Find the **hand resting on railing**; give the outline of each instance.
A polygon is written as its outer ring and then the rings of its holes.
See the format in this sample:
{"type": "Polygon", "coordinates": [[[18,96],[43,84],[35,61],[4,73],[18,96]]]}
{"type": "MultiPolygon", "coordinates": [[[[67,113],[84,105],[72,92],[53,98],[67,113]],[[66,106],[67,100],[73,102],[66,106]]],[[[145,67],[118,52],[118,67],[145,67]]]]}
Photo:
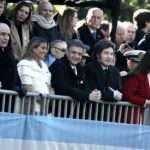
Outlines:
{"type": "Polygon", "coordinates": [[[114,88],[109,87],[109,88],[113,93],[113,95],[114,99],[118,101],[122,100],[122,96],[123,96],[121,92],[117,90],[112,89],[114,88]]]}
{"type": "Polygon", "coordinates": [[[96,89],[92,91],[89,95],[89,100],[96,102],[100,102],[102,96],[101,91],[100,91],[96,89]]]}

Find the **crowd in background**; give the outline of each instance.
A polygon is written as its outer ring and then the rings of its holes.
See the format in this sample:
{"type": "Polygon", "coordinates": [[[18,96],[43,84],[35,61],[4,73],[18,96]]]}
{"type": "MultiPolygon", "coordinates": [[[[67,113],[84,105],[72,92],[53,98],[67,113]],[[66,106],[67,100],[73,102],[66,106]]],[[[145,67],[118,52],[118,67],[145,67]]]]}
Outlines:
{"type": "Polygon", "coordinates": [[[122,21],[118,21],[114,42],[112,42],[110,37],[111,23],[105,19],[103,10],[99,8],[89,8],[82,25],[78,26],[78,11],[73,8],[66,8],[62,15],[54,13],[53,7],[51,3],[45,0],[39,1],[37,10],[34,12],[32,2],[28,1],[19,1],[12,12],[11,20],[5,16],[6,0],[0,0],[0,81],[2,85],[2,89],[14,90],[18,91],[21,96],[25,95],[26,91],[37,92],[43,94],[51,94],[66,95],[71,97],[76,100],[83,101],[88,101],[99,102],[100,100],[117,102],[122,100],[131,102],[135,104],[146,105],[150,103],[150,48],[150,10],[142,9],[137,10],[133,16],[133,22],[122,21]]]}

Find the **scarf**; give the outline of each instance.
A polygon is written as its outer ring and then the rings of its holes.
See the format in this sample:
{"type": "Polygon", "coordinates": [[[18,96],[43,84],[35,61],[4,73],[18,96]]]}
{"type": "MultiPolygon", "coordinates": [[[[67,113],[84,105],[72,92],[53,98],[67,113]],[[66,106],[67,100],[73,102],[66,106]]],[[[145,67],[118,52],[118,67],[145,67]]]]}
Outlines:
{"type": "Polygon", "coordinates": [[[56,26],[56,24],[52,17],[51,16],[48,20],[44,17],[38,14],[34,14],[36,15],[32,15],[32,20],[33,22],[37,22],[39,25],[41,27],[45,29],[49,29],[55,26],[56,26]]]}

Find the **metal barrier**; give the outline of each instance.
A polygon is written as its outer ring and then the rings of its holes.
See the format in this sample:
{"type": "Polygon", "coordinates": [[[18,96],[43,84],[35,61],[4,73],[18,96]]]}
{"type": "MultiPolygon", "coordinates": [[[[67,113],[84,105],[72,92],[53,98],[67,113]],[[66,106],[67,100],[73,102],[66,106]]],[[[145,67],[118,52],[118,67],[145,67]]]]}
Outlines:
{"type": "Polygon", "coordinates": [[[26,96],[22,98],[18,96],[17,92],[13,91],[4,90],[0,90],[0,106],[0,110],[3,112],[9,112],[14,113],[12,112],[30,115],[49,115],[59,117],[71,118],[80,119],[94,120],[103,121],[115,122],[130,123],[143,124],[145,119],[144,116],[144,108],[127,102],[112,102],[100,101],[99,103],[89,102],[78,102],[67,96],[49,95],[42,96],[37,93],[34,93],[28,92],[26,96]]]}

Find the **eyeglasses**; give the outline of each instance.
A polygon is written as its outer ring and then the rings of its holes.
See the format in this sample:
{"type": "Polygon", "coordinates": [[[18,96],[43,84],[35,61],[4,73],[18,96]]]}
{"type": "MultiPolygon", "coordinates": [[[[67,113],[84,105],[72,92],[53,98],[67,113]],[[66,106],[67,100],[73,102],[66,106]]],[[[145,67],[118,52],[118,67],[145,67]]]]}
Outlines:
{"type": "Polygon", "coordinates": [[[64,48],[52,47],[55,48],[63,52],[66,52],[68,50],[64,48]]]}

